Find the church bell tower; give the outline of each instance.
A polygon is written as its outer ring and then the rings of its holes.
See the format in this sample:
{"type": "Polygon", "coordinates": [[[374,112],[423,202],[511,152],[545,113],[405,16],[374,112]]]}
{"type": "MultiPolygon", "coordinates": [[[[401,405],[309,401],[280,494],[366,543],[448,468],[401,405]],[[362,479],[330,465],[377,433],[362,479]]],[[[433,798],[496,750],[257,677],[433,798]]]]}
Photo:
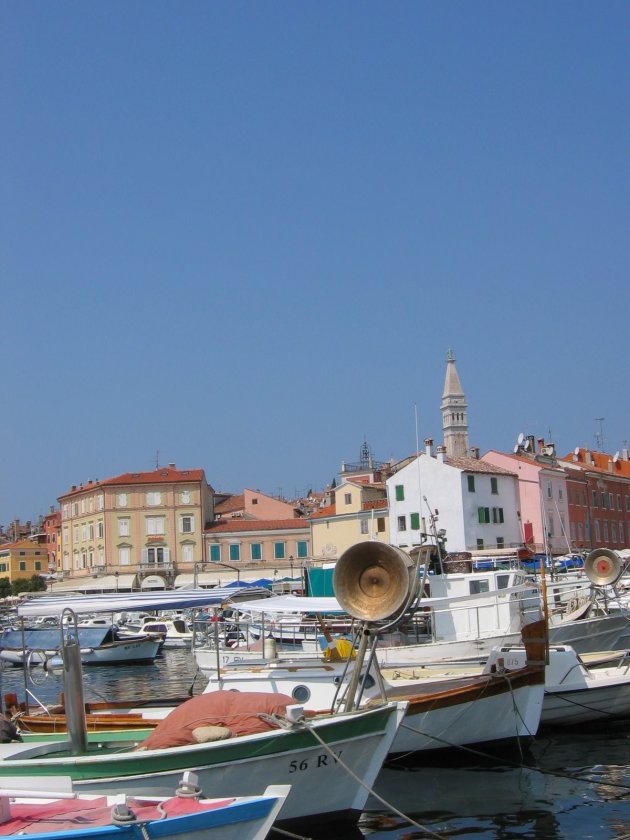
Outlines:
{"type": "Polygon", "coordinates": [[[441,403],[444,445],[446,449],[446,455],[452,457],[467,457],[469,448],[468,435],[467,404],[457,371],[452,350],[448,349],[445,383],[441,403]]]}

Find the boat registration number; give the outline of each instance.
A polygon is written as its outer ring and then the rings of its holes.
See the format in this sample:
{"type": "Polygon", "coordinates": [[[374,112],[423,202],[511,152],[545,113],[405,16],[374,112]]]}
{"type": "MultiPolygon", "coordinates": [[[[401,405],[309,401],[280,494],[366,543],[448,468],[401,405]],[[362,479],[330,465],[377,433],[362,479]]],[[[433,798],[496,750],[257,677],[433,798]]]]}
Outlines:
{"type": "Polygon", "coordinates": [[[338,763],[342,750],[334,754],[325,753],[319,754],[310,758],[292,760],[289,765],[289,773],[302,772],[312,768],[316,769],[338,763]]]}

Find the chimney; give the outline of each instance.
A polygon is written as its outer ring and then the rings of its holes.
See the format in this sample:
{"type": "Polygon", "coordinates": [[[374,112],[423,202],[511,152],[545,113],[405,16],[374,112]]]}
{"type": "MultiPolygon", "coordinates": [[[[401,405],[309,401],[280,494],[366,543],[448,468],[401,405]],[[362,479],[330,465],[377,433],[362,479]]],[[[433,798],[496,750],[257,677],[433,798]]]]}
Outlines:
{"type": "Polygon", "coordinates": [[[432,457],[432,449],[433,441],[431,438],[427,438],[424,442],[425,446],[425,453],[428,457],[432,457]]]}
{"type": "Polygon", "coordinates": [[[627,461],[630,460],[630,458],[629,451],[627,446],[624,446],[622,450],[622,456],[623,460],[627,461]]]}
{"type": "Polygon", "coordinates": [[[535,440],[533,435],[528,435],[527,438],[527,448],[526,446],[527,451],[531,453],[533,456],[534,452],[535,444],[535,440]]]}
{"type": "Polygon", "coordinates": [[[444,460],[446,451],[446,447],[444,446],[438,446],[436,450],[436,453],[437,459],[440,463],[444,463],[444,460]]]}
{"type": "Polygon", "coordinates": [[[172,462],[168,464],[168,468],[171,469],[175,470],[176,468],[176,464],[172,462]]]}
{"type": "Polygon", "coordinates": [[[544,450],[544,438],[538,438],[537,441],[537,450],[538,454],[543,454],[544,450]]]}
{"type": "Polygon", "coordinates": [[[474,459],[478,460],[480,456],[480,451],[479,447],[472,447],[471,450],[471,457],[474,459]]]}

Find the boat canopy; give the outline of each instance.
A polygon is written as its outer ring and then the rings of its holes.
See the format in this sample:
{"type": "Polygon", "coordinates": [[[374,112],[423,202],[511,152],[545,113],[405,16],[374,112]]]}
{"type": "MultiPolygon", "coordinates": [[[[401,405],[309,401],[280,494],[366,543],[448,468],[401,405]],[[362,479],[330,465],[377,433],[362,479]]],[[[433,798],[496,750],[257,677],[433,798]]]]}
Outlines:
{"type": "Polygon", "coordinates": [[[17,607],[18,617],[49,616],[60,616],[65,609],[71,609],[77,614],[104,612],[132,612],[152,610],[169,610],[219,607],[226,601],[233,602],[245,592],[248,598],[254,598],[257,593],[261,598],[269,595],[268,590],[261,589],[256,592],[250,587],[236,588],[224,588],[138,592],[134,593],[111,593],[92,595],[63,596],[61,597],[47,596],[26,600],[17,607]]]}
{"type": "MultiPolygon", "coordinates": [[[[327,596],[304,596],[285,595],[269,598],[263,601],[249,601],[245,599],[239,602],[239,609],[251,612],[262,613],[285,613],[289,612],[302,613],[341,613],[345,612],[335,597],[327,596]]],[[[526,592],[531,593],[535,586],[531,584],[519,584],[511,587],[468,595],[448,597],[423,597],[419,603],[420,607],[435,608],[441,607],[446,608],[455,603],[462,603],[526,592]]]]}

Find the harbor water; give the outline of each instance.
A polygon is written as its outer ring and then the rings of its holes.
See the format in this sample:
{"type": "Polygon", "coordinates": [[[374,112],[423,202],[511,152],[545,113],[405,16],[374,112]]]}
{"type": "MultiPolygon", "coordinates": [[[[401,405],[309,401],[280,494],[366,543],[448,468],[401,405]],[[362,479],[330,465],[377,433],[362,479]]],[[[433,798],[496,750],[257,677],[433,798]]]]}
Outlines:
{"type": "MultiPolygon", "coordinates": [[[[419,755],[390,762],[382,771],[355,833],[329,831],[325,837],[379,840],[414,840],[430,836],[474,838],[478,840],[507,840],[511,838],[533,838],[540,840],[630,838],[630,721],[614,721],[564,732],[558,730],[541,732],[533,742],[503,751],[489,745],[479,751],[461,750],[419,755]],[[384,805],[378,796],[413,821],[414,825],[384,805]]],[[[166,650],[152,664],[84,668],[85,699],[154,699],[202,692],[206,680],[198,674],[189,650],[166,650]]],[[[45,676],[41,668],[32,669],[37,684],[28,686],[40,703],[57,702],[62,689],[61,677],[45,676]]],[[[0,672],[0,694],[13,692],[24,699],[24,680],[21,669],[9,667],[0,672]]]]}

